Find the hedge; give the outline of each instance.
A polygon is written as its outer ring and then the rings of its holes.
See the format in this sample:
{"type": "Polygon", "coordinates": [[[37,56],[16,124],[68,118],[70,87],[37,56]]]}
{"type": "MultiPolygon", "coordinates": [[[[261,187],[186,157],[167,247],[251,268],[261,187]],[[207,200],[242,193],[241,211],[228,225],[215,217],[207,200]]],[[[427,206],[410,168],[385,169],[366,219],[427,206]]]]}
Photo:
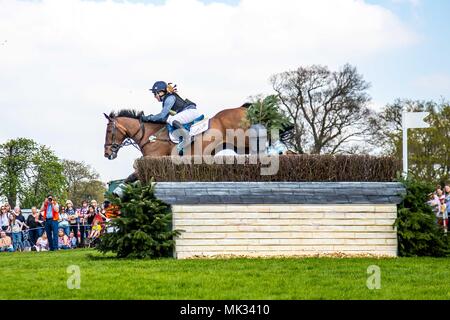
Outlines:
{"type": "Polygon", "coordinates": [[[401,169],[401,163],[398,159],[391,157],[379,157],[363,155],[293,155],[279,156],[279,171],[273,175],[261,175],[261,168],[266,166],[259,161],[252,165],[256,158],[243,155],[236,157],[226,157],[224,162],[233,160],[233,164],[208,164],[203,161],[199,164],[194,164],[194,157],[183,157],[183,163],[176,162],[170,157],[147,157],[138,159],[135,164],[139,179],[144,182],[149,182],[153,177],[155,181],[178,182],[194,181],[198,182],[211,181],[288,181],[309,182],[313,181],[322,182],[354,181],[369,182],[384,182],[395,181],[398,173],[401,169]],[[244,160],[244,164],[237,163],[244,160]]]}

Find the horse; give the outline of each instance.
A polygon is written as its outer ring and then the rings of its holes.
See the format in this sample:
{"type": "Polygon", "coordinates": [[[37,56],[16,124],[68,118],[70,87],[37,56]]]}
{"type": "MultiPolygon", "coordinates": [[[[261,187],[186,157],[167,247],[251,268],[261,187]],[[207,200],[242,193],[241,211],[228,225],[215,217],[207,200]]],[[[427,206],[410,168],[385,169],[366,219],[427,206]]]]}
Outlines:
{"type": "MultiPolygon", "coordinates": [[[[131,145],[137,148],[141,152],[143,156],[167,156],[171,155],[176,144],[171,141],[166,123],[148,122],[143,122],[140,120],[143,113],[132,110],[125,109],[117,112],[112,112],[108,115],[104,113],[105,118],[108,120],[104,148],[104,157],[110,160],[116,159],[120,148],[131,145]]],[[[250,126],[247,117],[247,111],[251,104],[246,103],[240,107],[222,110],[210,119],[209,129],[198,136],[195,139],[201,138],[201,149],[194,148],[195,143],[190,145],[188,152],[191,155],[203,155],[207,149],[213,154],[219,149],[223,148],[224,143],[229,142],[235,144],[238,139],[236,136],[230,136],[228,135],[238,129],[247,130],[250,126]],[[207,136],[213,131],[220,134],[214,136],[214,140],[207,136]]],[[[248,150],[249,140],[245,135],[244,142],[244,147],[248,150]]],[[[127,180],[135,178],[132,174],[127,180]]]]}

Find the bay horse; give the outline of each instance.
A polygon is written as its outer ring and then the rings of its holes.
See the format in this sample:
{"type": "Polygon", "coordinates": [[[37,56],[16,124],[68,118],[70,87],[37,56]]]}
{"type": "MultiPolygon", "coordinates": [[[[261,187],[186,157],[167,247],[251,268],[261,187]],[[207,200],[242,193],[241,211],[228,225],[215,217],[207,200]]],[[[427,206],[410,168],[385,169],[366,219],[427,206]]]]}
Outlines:
{"type": "MultiPolygon", "coordinates": [[[[141,151],[143,156],[167,156],[171,155],[176,144],[170,140],[166,123],[142,122],[140,119],[143,112],[138,112],[134,110],[122,110],[118,112],[112,112],[108,115],[104,114],[108,121],[104,147],[104,156],[110,160],[112,160],[116,158],[120,149],[125,146],[132,145],[141,151]]],[[[246,103],[240,107],[231,109],[226,109],[219,112],[209,120],[210,122],[209,129],[200,135],[206,136],[210,131],[219,132],[221,136],[215,136],[215,139],[201,139],[201,150],[194,150],[194,143],[190,147],[190,155],[203,155],[206,148],[215,149],[226,141],[230,141],[227,137],[227,129],[231,129],[235,130],[239,129],[246,130],[250,127],[246,117],[248,107],[252,104],[246,103]]],[[[245,147],[248,148],[248,137],[245,137],[245,147]]],[[[231,141],[236,141],[233,136],[231,141]]]]}

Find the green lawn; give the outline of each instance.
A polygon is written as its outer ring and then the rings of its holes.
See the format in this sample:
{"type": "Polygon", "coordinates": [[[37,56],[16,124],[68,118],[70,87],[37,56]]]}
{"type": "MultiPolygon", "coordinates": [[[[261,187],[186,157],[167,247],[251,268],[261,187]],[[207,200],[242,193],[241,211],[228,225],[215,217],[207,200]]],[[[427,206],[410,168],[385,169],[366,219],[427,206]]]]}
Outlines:
{"type": "Polygon", "coordinates": [[[155,260],[119,260],[109,256],[104,256],[92,250],[54,252],[0,253],[0,299],[275,299],[446,299],[450,299],[450,259],[416,258],[376,259],[334,259],[330,258],[276,259],[184,260],[165,259],[155,260]],[[369,290],[366,285],[368,275],[366,270],[371,264],[381,267],[381,290],[369,290]],[[67,289],[67,281],[70,275],[66,271],[69,265],[78,265],[81,271],[81,288],[73,290],[67,289]]]}

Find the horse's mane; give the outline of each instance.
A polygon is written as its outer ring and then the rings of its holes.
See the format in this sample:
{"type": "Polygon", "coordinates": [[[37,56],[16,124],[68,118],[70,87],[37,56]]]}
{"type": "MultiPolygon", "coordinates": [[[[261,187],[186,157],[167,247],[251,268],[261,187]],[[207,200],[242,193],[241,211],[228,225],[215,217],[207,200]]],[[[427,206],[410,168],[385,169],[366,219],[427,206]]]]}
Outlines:
{"type": "Polygon", "coordinates": [[[145,114],[144,113],[143,111],[137,111],[133,109],[123,109],[121,110],[116,112],[114,111],[111,112],[109,116],[111,118],[124,117],[136,119],[140,119],[141,115],[145,114]]]}

